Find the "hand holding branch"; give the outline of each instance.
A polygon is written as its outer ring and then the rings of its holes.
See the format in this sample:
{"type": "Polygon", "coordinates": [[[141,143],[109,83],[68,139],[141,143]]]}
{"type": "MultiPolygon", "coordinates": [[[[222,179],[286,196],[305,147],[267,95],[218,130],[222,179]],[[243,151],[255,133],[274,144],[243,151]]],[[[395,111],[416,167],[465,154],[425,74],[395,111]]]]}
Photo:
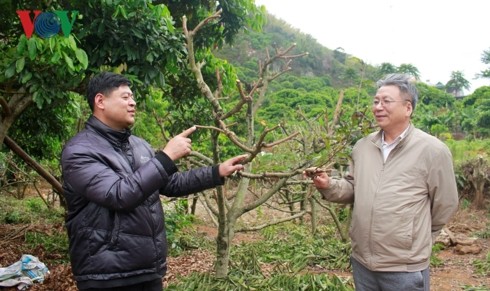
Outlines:
{"type": "Polygon", "coordinates": [[[315,187],[318,189],[325,189],[329,187],[330,185],[330,178],[327,173],[325,169],[320,168],[316,167],[310,167],[312,168],[308,168],[303,171],[303,174],[305,178],[311,178],[315,187]]]}

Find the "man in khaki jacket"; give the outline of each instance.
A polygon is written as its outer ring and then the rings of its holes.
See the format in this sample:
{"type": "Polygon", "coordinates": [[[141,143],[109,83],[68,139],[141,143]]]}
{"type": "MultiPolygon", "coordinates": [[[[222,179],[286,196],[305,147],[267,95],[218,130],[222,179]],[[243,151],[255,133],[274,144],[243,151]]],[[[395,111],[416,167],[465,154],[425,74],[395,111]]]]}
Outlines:
{"type": "Polygon", "coordinates": [[[352,242],[352,265],[356,291],[371,290],[430,290],[429,267],[432,244],[436,236],[458,208],[458,194],[453,170],[452,157],[448,148],[436,138],[414,127],[410,120],[418,98],[416,87],[407,75],[393,74],[378,82],[378,89],[373,101],[372,110],[377,123],[381,130],[359,140],[353,148],[351,173],[343,179],[331,179],[325,172],[315,172],[310,176],[315,186],[325,199],[333,202],[354,204],[350,235],[352,242]]]}

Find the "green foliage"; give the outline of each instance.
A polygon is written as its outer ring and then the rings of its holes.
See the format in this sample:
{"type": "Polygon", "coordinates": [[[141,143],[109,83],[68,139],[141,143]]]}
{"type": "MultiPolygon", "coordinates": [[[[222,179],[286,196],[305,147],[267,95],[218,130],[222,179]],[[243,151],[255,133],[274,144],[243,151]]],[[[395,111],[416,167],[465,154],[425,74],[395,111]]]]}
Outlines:
{"type": "Polygon", "coordinates": [[[321,266],[330,269],[341,269],[345,270],[349,268],[349,256],[350,250],[348,244],[341,244],[335,237],[335,230],[328,227],[321,227],[321,236],[313,237],[304,227],[292,224],[283,224],[279,226],[268,227],[262,231],[265,239],[259,241],[243,243],[233,250],[231,262],[232,268],[226,279],[217,279],[211,274],[202,274],[194,273],[187,277],[180,278],[179,282],[169,285],[167,290],[353,290],[353,281],[342,279],[334,275],[320,274],[313,274],[308,272],[308,266],[315,267],[321,266]],[[263,271],[265,265],[274,267],[272,271],[263,271]]]}
{"type": "Polygon", "coordinates": [[[5,54],[2,62],[0,62],[0,83],[17,83],[24,88],[24,92],[29,93],[37,107],[41,108],[52,103],[56,100],[63,100],[67,95],[67,91],[77,86],[81,81],[81,77],[80,73],[88,67],[88,59],[86,53],[81,49],[77,45],[74,37],[70,35],[69,37],[55,36],[51,38],[45,39],[34,36],[29,39],[24,35],[21,35],[16,48],[2,48],[5,54]]]}
{"type": "Polygon", "coordinates": [[[364,68],[355,64],[352,66],[343,62],[342,58],[337,57],[341,55],[346,58],[346,54],[339,51],[334,51],[321,45],[315,39],[308,35],[302,33],[282,20],[278,19],[271,15],[267,15],[267,23],[264,25],[262,33],[254,31],[245,31],[237,35],[232,47],[227,45],[221,50],[216,52],[217,56],[224,58],[243,69],[239,79],[248,83],[256,74],[258,66],[258,60],[264,59],[267,51],[271,48],[277,49],[290,47],[294,42],[295,46],[294,52],[309,53],[304,57],[296,59],[290,64],[292,75],[298,77],[320,77],[328,81],[329,86],[344,87],[352,85],[352,79],[345,78],[348,68],[354,75],[360,76],[363,74],[359,71],[364,68]]]}
{"type": "Polygon", "coordinates": [[[188,27],[194,27],[211,13],[215,11],[222,10],[222,16],[219,20],[209,24],[206,30],[201,32],[196,38],[196,47],[200,48],[207,47],[220,47],[226,43],[233,43],[238,32],[247,27],[255,31],[260,31],[265,21],[265,12],[263,7],[257,7],[253,1],[245,0],[236,0],[232,1],[228,0],[211,1],[201,0],[190,0],[185,1],[160,1],[167,5],[178,27],[182,27],[182,17],[185,16],[188,20],[188,27]]]}
{"type": "Polygon", "coordinates": [[[353,284],[351,281],[342,279],[334,275],[320,274],[298,274],[294,275],[288,274],[272,274],[269,278],[257,277],[249,277],[244,274],[237,273],[231,274],[227,279],[217,279],[209,274],[203,274],[193,273],[192,275],[184,279],[178,283],[169,285],[166,290],[189,290],[218,291],[231,290],[235,291],[254,290],[274,291],[287,290],[302,290],[349,291],[354,291],[353,284]]]}
{"type": "Polygon", "coordinates": [[[478,274],[486,276],[490,276],[490,252],[488,252],[486,256],[486,258],[481,260],[477,259],[473,261],[473,265],[475,269],[475,272],[478,274]]]}
{"type": "MultiPolygon", "coordinates": [[[[485,64],[489,65],[490,63],[490,49],[486,49],[488,50],[484,50],[481,56],[481,61],[485,64]]],[[[481,71],[481,73],[480,75],[485,78],[490,78],[490,68],[486,68],[488,69],[481,71]]]]}
{"type": "MultiPolygon", "coordinates": [[[[460,203],[460,208],[464,210],[470,209],[469,208],[471,205],[471,201],[466,198],[463,198],[460,203]]],[[[459,182],[458,180],[458,185],[464,185],[464,180],[463,182],[459,182]]]]}
{"type": "Polygon", "coordinates": [[[69,261],[68,254],[68,238],[64,226],[64,213],[63,209],[57,208],[47,208],[42,199],[38,197],[30,198],[19,200],[4,195],[0,195],[0,223],[11,224],[18,224],[19,233],[25,229],[24,237],[26,245],[22,246],[24,252],[31,253],[35,250],[40,253],[43,252],[50,263],[65,263],[69,261]],[[26,226],[24,229],[22,225],[26,226]]]}
{"type": "Polygon", "coordinates": [[[430,266],[433,267],[439,267],[445,264],[444,263],[439,257],[438,259],[437,255],[438,253],[446,247],[442,244],[434,244],[432,247],[432,251],[430,259],[430,266]]]}
{"type": "Polygon", "coordinates": [[[33,230],[26,232],[25,237],[26,246],[27,250],[30,250],[42,248],[43,251],[49,254],[57,254],[54,256],[50,257],[49,263],[69,263],[69,256],[67,251],[69,246],[68,237],[65,231],[44,232],[33,230]]]}
{"type": "Polygon", "coordinates": [[[81,107],[87,103],[83,100],[79,101],[80,96],[73,93],[67,93],[63,100],[55,100],[50,106],[46,106],[42,109],[35,107],[29,107],[21,113],[9,131],[9,135],[17,144],[21,145],[22,149],[36,159],[50,161],[58,161],[63,144],[63,142],[76,133],[78,120],[82,117],[81,107]]]}
{"type": "Polygon", "coordinates": [[[485,230],[481,230],[483,231],[477,233],[477,236],[484,239],[489,239],[490,237],[490,224],[488,224],[485,230]]]}
{"type": "Polygon", "coordinates": [[[456,96],[459,96],[463,94],[462,90],[464,89],[468,90],[470,87],[470,82],[464,78],[464,73],[460,71],[452,71],[451,74],[450,79],[445,86],[447,91],[452,93],[456,96]]]}
{"type": "Polygon", "coordinates": [[[490,185],[490,179],[488,175],[488,168],[490,167],[487,154],[490,152],[490,139],[484,140],[462,140],[458,141],[454,140],[447,140],[446,142],[453,156],[456,180],[460,194],[463,199],[460,206],[463,208],[469,207],[470,200],[478,203],[477,207],[483,207],[479,204],[483,202],[484,189],[490,185]]]}
{"type": "Polygon", "coordinates": [[[407,74],[412,76],[416,79],[419,80],[420,78],[420,74],[419,70],[416,67],[411,64],[402,64],[397,68],[397,72],[407,74]]]}
{"type": "Polygon", "coordinates": [[[4,195],[0,195],[0,223],[13,224],[33,223],[41,221],[46,221],[49,223],[58,223],[63,220],[64,214],[62,209],[51,209],[46,206],[41,198],[36,197],[34,198],[29,198],[21,200],[13,199],[4,195]]]}
{"type": "MultiPolygon", "coordinates": [[[[181,2],[139,0],[123,1],[51,1],[49,9],[69,9],[78,11],[71,35],[66,37],[60,35],[45,39],[40,38],[35,34],[28,40],[21,32],[21,25],[15,10],[30,7],[26,1],[8,1],[2,7],[2,32],[0,44],[2,55],[0,62],[0,97],[12,104],[10,110],[15,114],[11,119],[16,120],[10,132],[11,123],[1,123],[2,132],[6,132],[33,157],[50,161],[56,160],[64,140],[80,129],[79,117],[85,117],[81,103],[72,92],[83,94],[89,76],[102,70],[116,71],[126,74],[133,83],[133,90],[139,102],[145,99],[145,95],[157,87],[166,93],[164,99],[169,100],[169,96],[176,97],[180,100],[195,100],[201,94],[188,94],[197,87],[187,75],[185,43],[181,29],[180,19],[183,14],[198,16],[191,21],[194,25],[219,7],[224,10],[222,19],[211,26],[217,29],[203,39],[210,42],[198,49],[197,53],[204,53],[216,43],[232,39],[239,29],[247,25],[259,30],[263,22],[263,11],[248,0],[232,1],[194,1],[200,5],[191,5],[181,2]],[[11,102],[14,96],[23,98],[17,104],[11,102]],[[191,89],[186,91],[172,90],[179,87],[191,89]],[[36,104],[38,108],[30,108],[31,101],[36,104]],[[172,15],[165,3],[172,6],[172,15]]],[[[208,54],[205,78],[215,74],[216,60],[210,61],[213,56],[208,54]]],[[[150,136],[156,129],[139,124],[138,130],[150,136]]],[[[206,117],[209,110],[203,110],[202,106],[190,111],[193,117],[199,116],[196,112],[205,113],[200,117],[206,117]]],[[[177,120],[170,129],[183,129],[186,125],[177,120]]],[[[193,118],[187,121],[192,125],[201,122],[206,123],[206,119],[193,118]]],[[[235,78],[231,75],[228,81],[234,82],[235,78]]],[[[155,137],[151,144],[158,144],[155,137]]]]}
{"type": "Polygon", "coordinates": [[[417,88],[419,92],[419,101],[417,104],[412,118],[415,125],[419,128],[427,132],[437,136],[443,133],[454,131],[457,121],[453,110],[455,101],[453,96],[436,88],[422,83],[418,83],[417,88]]]}
{"type": "Polygon", "coordinates": [[[467,133],[469,137],[478,138],[485,138],[490,136],[490,120],[489,116],[490,108],[490,86],[484,86],[479,88],[478,88],[470,95],[465,97],[462,101],[462,108],[460,111],[461,116],[460,121],[462,130],[467,133]]]}
{"type": "Polygon", "coordinates": [[[321,266],[330,269],[340,269],[345,270],[349,268],[350,260],[350,245],[347,243],[342,243],[336,235],[333,226],[324,226],[319,229],[320,235],[314,236],[304,227],[291,224],[281,224],[283,225],[270,227],[261,231],[266,239],[256,242],[243,244],[235,249],[232,255],[232,262],[240,262],[240,258],[256,256],[258,261],[277,265],[276,269],[284,271],[296,273],[302,270],[308,266],[321,266]]]}
{"type": "Polygon", "coordinates": [[[186,213],[187,201],[186,199],[180,199],[170,204],[174,204],[174,209],[168,209],[169,204],[166,205],[167,210],[165,212],[165,224],[167,236],[169,255],[176,256],[187,250],[209,246],[209,241],[203,238],[203,236],[198,234],[192,226],[195,221],[194,215],[186,213]]]}
{"type": "Polygon", "coordinates": [[[464,285],[463,287],[462,285],[462,290],[465,291],[488,291],[489,289],[489,287],[484,285],[480,286],[476,286],[464,285]]]}
{"type": "Polygon", "coordinates": [[[490,152],[490,139],[475,139],[471,140],[449,140],[445,142],[449,148],[452,154],[454,162],[457,165],[467,160],[475,158],[482,154],[490,152]]]}

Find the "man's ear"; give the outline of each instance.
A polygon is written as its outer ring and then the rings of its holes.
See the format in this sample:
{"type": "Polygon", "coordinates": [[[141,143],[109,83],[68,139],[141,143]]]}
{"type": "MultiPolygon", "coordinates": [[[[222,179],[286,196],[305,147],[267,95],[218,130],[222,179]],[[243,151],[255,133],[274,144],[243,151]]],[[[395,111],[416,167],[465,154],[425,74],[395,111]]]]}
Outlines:
{"type": "Polygon", "coordinates": [[[413,114],[413,107],[411,102],[407,102],[408,104],[407,109],[407,113],[409,117],[413,114]]]}
{"type": "Polygon", "coordinates": [[[104,102],[104,98],[105,98],[103,94],[99,93],[97,93],[94,98],[94,111],[96,108],[100,109],[104,109],[105,107],[104,102]]]}

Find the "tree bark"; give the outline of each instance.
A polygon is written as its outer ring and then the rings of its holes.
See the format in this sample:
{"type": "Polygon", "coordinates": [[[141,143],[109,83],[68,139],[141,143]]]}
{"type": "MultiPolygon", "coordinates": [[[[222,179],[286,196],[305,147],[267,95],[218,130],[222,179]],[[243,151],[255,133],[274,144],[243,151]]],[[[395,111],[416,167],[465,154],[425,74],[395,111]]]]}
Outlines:
{"type": "MultiPolygon", "coordinates": [[[[233,204],[230,208],[227,213],[220,213],[226,209],[226,207],[220,207],[220,211],[219,218],[224,219],[219,222],[217,244],[217,251],[216,274],[216,278],[226,278],[229,271],[229,265],[231,244],[235,233],[234,231],[236,222],[243,212],[244,207],[243,206],[244,200],[249,184],[250,179],[242,178],[239,184],[233,204]]],[[[244,167],[246,168],[250,168],[250,164],[244,167]]],[[[224,196],[223,194],[223,199],[227,199],[224,196]]]]}

